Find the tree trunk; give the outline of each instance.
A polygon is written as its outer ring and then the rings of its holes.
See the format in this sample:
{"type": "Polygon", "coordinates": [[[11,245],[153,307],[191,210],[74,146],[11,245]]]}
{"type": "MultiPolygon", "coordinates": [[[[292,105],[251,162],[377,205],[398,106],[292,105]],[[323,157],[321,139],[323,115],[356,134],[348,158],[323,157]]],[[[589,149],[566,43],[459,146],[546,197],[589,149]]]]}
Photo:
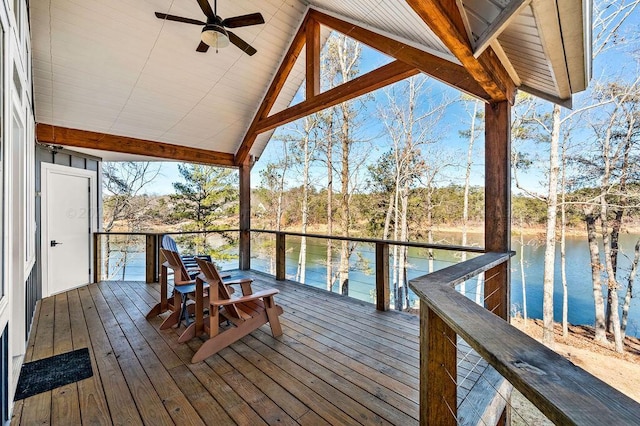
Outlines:
{"type": "MultiPolygon", "coordinates": [[[[632,113],[629,117],[629,126],[623,146],[623,160],[620,169],[620,174],[619,191],[622,195],[615,206],[610,206],[608,209],[614,213],[614,218],[611,225],[611,261],[614,278],[617,278],[617,260],[619,249],[619,236],[622,225],[622,220],[624,212],[626,208],[627,179],[630,159],[630,152],[632,148],[633,133],[635,128],[634,124],[635,119],[632,113]]],[[[608,291],[607,300],[607,331],[613,332],[611,313],[612,313],[612,302],[614,297],[618,294],[608,291]]]]}
{"type": "Polygon", "coordinates": [[[387,211],[385,218],[385,220],[383,232],[382,239],[388,239],[390,227],[390,224],[393,211],[394,201],[394,194],[390,194],[389,199],[389,203],[387,211]]]}
{"type": "MultiPolygon", "coordinates": [[[[349,181],[350,175],[349,171],[350,143],[349,125],[350,121],[348,103],[343,103],[339,106],[342,113],[341,150],[342,155],[341,160],[341,222],[342,234],[345,238],[349,236],[350,218],[350,194],[349,181]]],[[[348,295],[349,263],[350,252],[349,250],[348,241],[343,241],[341,245],[340,276],[339,290],[341,295],[348,295]]]]}
{"type": "MultiPolygon", "coordinates": [[[[309,169],[310,165],[309,138],[311,123],[307,122],[305,129],[306,131],[303,140],[304,162],[303,169],[303,194],[301,214],[302,218],[301,231],[304,235],[307,232],[308,216],[309,169]]],[[[300,249],[297,272],[296,281],[304,284],[306,280],[306,262],[307,240],[306,236],[301,237],[300,249]]]]}
{"type": "Polygon", "coordinates": [[[520,244],[521,244],[519,260],[520,260],[521,284],[522,284],[523,312],[524,325],[526,330],[528,318],[527,309],[526,286],[525,261],[524,263],[524,245],[523,224],[521,218],[520,223],[520,244]]]}
{"type": "MultiPolygon", "coordinates": [[[[327,146],[327,235],[333,235],[333,120],[330,116],[328,119],[326,136],[327,146]]],[[[333,291],[333,240],[328,238],[327,243],[327,291],[333,291]]]]}
{"type": "Polygon", "coordinates": [[[623,340],[626,335],[626,330],[628,322],[628,314],[632,297],[633,285],[637,274],[638,264],[640,260],[640,239],[636,243],[634,251],[634,259],[632,263],[632,268],[629,275],[628,280],[622,312],[621,327],[621,333],[623,340]]]}
{"type": "Polygon", "coordinates": [[[547,210],[546,243],[544,259],[543,296],[543,342],[547,345],[553,345],[554,339],[554,312],[553,308],[554,278],[556,235],[557,203],[559,160],[558,153],[560,132],[560,107],[556,104],[553,109],[553,126],[550,143],[549,172],[549,182],[547,204],[547,210]]]}
{"type": "MultiPolygon", "coordinates": [[[[399,248],[399,268],[398,272],[399,304],[400,305],[399,310],[405,310],[408,306],[408,290],[405,285],[406,281],[407,249],[406,245],[399,248]]],[[[401,205],[400,232],[400,241],[408,241],[408,227],[407,223],[408,205],[408,194],[409,190],[408,185],[408,181],[406,181],[402,190],[401,205]]]]}
{"type": "Polygon", "coordinates": [[[609,318],[611,327],[614,335],[615,348],[617,352],[623,352],[623,344],[620,329],[619,306],[617,290],[618,286],[611,259],[611,244],[607,216],[607,203],[605,195],[603,193],[600,198],[601,199],[600,212],[600,216],[605,263],[605,267],[607,274],[608,304],[610,304],[609,318]]]}
{"type": "MultiPolygon", "coordinates": [[[[399,247],[397,244],[393,246],[392,266],[393,276],[393,283],[392,283],[394,299],[394,306],[396,310],[401,310],[402,308],[401,298],[399,284],[399,270],[400,266],[399,257],[399,247]]],[[[399,222],[400,206],[399,207],[400,190],[399,175],[396,171],[396,178],[394,196],[394,225],[393,240],[398,242],[399,234],[399,230],[398,226],[399,222]]]]}
{"type": "MultiPolygon", "coordinates": [[[[429,244],[433,244],[433,240],[432,217],[433,216],[432,209],[432,189],[430,180],[426,189],[427,195],[426,199],[427,211],[427,241],[429,244]]],[[[428,249],[428,272],[431,273],[434,271],[434,253],[432,249],[428,249]]]]}
{"type": "MultiPolygon", "coordinates": [[[[463,196],[462,237],[461,246],[467,246],[468,217],[470,180],[471,168],[473,164],[473,147],[475,139],[475,131],[476,117],[478,113],[478,109],[479,101],[474,101],[474,106],[471,120],[471,124],[467,154],[467,159],[465,175],[464,192],[463,196]]],[[[460,292],[465,295],[466,292],[466,282],[462,282],[460,285],[460,292]]],[[[461,260],[463,263],[467,258],[467,253],[463,250],[461,260]]]]}
{"type": "Polygon", "coordinates": [[[605,313],[604,300],[602,289],[601,276],[602,266],[600,261],[599,248],[597,237],[597,230],[596,226],[597,216],[594,212],[594,207],[590,206],[585,213],[585,220],[587,228],[587,233],[589,249],[591,261],[592,283],[592,289],[594,298],[595,326],[595,339],[597,342],[606,343],[605,313]]]}
{"type": "Polygon", "coordinates": [[[560,245],[561,267],[561,276],[563,292],[562,317],[562,334],[565,339],[568,337],[568,288],[566,274],[566,228],[567,224],[566,213],[566,168],[567,164],[566,157],[566,145],[563,141],[562,150],[562,163],[561,186],[561,228],[560,245]]]}

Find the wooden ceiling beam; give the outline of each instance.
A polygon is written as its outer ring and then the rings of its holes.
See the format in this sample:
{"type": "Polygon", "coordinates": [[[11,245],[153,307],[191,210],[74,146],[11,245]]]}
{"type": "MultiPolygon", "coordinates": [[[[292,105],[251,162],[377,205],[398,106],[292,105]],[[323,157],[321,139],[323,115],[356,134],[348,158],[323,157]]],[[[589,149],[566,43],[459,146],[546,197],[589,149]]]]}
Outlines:
{"type": "Polygon", "coordinates": [[[444,59],[398,41],[315,10],[310,9],[294,38],[240,146],[235,155],[235,165],[247,163],[251,148],[259,133],[266,131],[304,116],[320,110],[336,104],[327,105],[320,109],[321,101],[332,102],[333,98],[341,99],[338,103],[361,95],[415,74],[419,71],[471,95],[486,101],[493,100],[465,68],[444,59]],[[409,66],[403,67],[397,63],[378,74],[373,74],[353,86],[345,82],[345,87],[332,89],[331,94],[319,93],[320,44],[320,24],[327,26],[400,61],[409,66]],[[302,103],[267,117],[300,53],[306,44],[306,69],[307,75],[306,100],[302,103]],[[345,95],[347,90],[358,90],[350,95],[345,95]],[[390,75],[383,77],[390,69],[394,70],[390,75]],[[399,78],[402,74],[406,72],[406,77],[399,78]],[[316,92],[316,96],[308,96],[316,92]]]}
{"type": "Polygon", "coordinates": [[[264,132],[341,103],[418,74],[420,71],[412,66],[400,61],[395,61],[347,82],[268,117],[258,122],[255,130],[259,133],[264,132]]]}
{"type": "Polygon", "coordinates": [[[234,154],[225,153],[146,140],[68,128],[39,123],[36,127],[36,137],[38,142],[48,144],[100,150],[147,156],[179,161],[229,167],[235,167],[234,154]]]}
{"type": "Polygon", "coordinates": [[[476,59],[461,17],[460,11],[455,0],[405,0],[411,7],[441,40],[490,97],[492,101],[497,102],[506,100],[513,104],[516,89],[515,85],[492,49],[488,48],[476,59]]]}
{"type": "Polygon", "coordinates": [[[308,12],[311,18],[368,46],[396,59],[404,62],[418,69],[424,73],[444,83],[454,87],[475,97],[488,101],[492,99],[464,67],[439,57],[385,36],[312,9],[308,12]]]}
{"type": "Polygon", "coordinates": [[[306,32],[306,75],[306,99],[312,98],[320,93],[320,54],[321,50],[320,35],[320,24],[314,20],[308,20],[306,32]]]}
{"type": "Polygon", "coordinates": [[[235,164],[239,166],[247,162],[251,148],[259,133],[256,130],[256,126],[259,121],[267,117],[285,83],[301,52],[306,43],[307,25],[309,22],[309,15],[307,15],[303,21],[295,36],[278,69],[248,130],[245,135],[241,144],[235,155],[235,164]]]}

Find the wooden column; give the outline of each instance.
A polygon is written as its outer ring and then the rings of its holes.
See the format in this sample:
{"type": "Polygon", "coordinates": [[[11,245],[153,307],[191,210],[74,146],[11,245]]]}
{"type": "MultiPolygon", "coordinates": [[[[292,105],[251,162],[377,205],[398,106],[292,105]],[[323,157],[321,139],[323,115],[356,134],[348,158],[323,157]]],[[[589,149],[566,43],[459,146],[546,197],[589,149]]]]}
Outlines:
{"type": "Polygon", "coordinates": [[[389,310],[390,306],[389,270],[389,246],[385,243],[376,243],[375,265],[376,271],[376,310],[385,311],[389,310]]]}
{"type": "Polygon", "coordinates": [[[277,231],[276,236],[276,280],[286,280],[286,235],[277,231]]]}
{"type": "Polygon", "coordinates": [[[457,425],[457,369],[457,349],[455,345],[456,339],[455,332],[431,309],[424,304],[420,310],[420,424],[425,425],[453,426],[457,425]]]}
{"type": "MultiPolygon", "coordinates": [[[[511,159],[511,107],[507,101],[487,104],[485,110],[485,249],[489,251],[504,252],[510,251],[511,221],[511,189],[510,185],[511,159]]],[[[509,315],[510,297],[510,262],[508,261],[498,266],[489,270],[485,274],[485,307],[499,316],[507,320],[509,315]]]]}
{"type": "Polygon", "coordinates": [[[101,239],[101,235],[94,233],[93,236],[93,282],[96,283],[100,282],[102,275],[102,254],[101,239]]]}
{"type": "Polygon", "coordinates": [[[158,275],[159,263],[158,259],[159,247],[159,238],[158,234],[145,234],[145,254],[146,266],[145,271],[146,279],[146,283],[154,283],[158,282],[158,275]]]}
{"type": "Polygon", "coordinates": [[[321,48],[320,37],[320,24],[312,18],[307,22],[306,31],[306,81],[306,99],[309,100],[320,93],[320,52],[321,48]]]}
{"type": "Polygon", "coordinates": [[[239,167],[239,226],[240,230],[239,241],[239,270],[249,270],[251,267],[250,261],[251,247],[250,235],[251,195],[250,178],[251,166],[247,161],[239,167]]]}

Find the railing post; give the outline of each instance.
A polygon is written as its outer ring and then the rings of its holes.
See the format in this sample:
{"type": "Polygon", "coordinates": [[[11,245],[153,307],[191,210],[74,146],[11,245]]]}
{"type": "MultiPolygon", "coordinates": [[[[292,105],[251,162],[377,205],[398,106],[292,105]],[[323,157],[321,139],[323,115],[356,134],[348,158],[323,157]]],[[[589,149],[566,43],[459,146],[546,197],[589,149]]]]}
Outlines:
{"type": "MultiPolygon", "coordinates": [[[[485,110],[485,247],[486,251],[503,252],[510,252],[511,194],[511,139],[511,107],[507,101],[486,104],[485,110]]],[[[510,298],[510,265],[508,261],[486,272],[484,277],[491,277],[485,280],[485,308],[506,320],[509,318],[510,298]]]]}
{"type": "Polygon", "coordinates": [[[146,266],[145,270],[146,274],[146,283],[153,283],[158,282],[158,240],[159,242],[158,234],[145,234],[145,252],[146,266]]]}
{"type": "Polygon", "coordinates": [[[94,232],[93,237],[93,282],[97,283],[101,281],[102,273],[102,248],[100,243],[101,239],[100,240],[101,235],[94,232]]]}
{"type": "Polygon", "coordinates": [[[457,422],[457,357],[456,334],[436,313],[425,304],[421,304],[420,317],[420,425],[456,426],[457,422]]]}
{"type": "Polygon", "coordinates": [[[375,259],[376,277],[376,310],[385,311],[389,310],[390,306],[389,272],[389,247],[387,243],[378,242],[376,245],[375,259]]]}
{"type": "Polygon", "coordinates": [[[250,233],[251,221],[251,193],[250,180],[251,164],[242,164],[239,168],[239,225],[240,229],[239,240],[239,270],[250,270],[251,266],[251,237],[250,233]]]}
{"type": "Polygon", "coordinates": [[[286,280],[286,249],[285,234],[277,231],[276,236],[276,280],[286,280]]]}

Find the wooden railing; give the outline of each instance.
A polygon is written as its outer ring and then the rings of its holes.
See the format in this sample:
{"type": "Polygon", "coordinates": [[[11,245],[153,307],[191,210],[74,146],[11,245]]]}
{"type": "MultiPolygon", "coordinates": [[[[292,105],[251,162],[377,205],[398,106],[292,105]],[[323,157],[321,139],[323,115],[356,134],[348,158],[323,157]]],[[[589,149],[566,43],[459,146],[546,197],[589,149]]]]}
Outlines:
{"type": "Polygon", "coordinates": [[[457,378],[457,354],[456,343],[460,337],[555,424],[566,425],[593,425],[636,424],[640,421],[640,404],[576,366],[563,357],[515,328],[501,318],[458,292],[455,286],[508,261],[512,253],[488,253],[411,281],[408,286],[421,298],[420,318],[420,423],[431,425],[454,425],[458,423],[457,378]]]}
{"type": "Polygon", "coordinates": [[[103,251],[101,247],[101,239],[113,236],[119,236],[144,238],[145,268],[145,282],[152,283],[158,282],[160,266],[160,249],[163,235],[189,235],[208,234],[239,233],[239,229],[224,229],[222,230],[197,231],[183,232],[164,232],[160,233],[154,232],[95,232],[93,235],[93,251],[94,255],[93,262],[93,276],[94,282],[100,281],[103,274],[103,266],[104,262],[103,255],[103,251]]]}
{"type": "Polygon", "coordinates": [[[426,243],[376,239],[323,235],[292,232],[252,229],[251,234],[261,234],[259,233],[271,234],[275,236],[275,276],[277,280],[284,280],[286,277],[286,265],[287,237],[303,237],[328,240],[341,241],[346,241],[352,243],[361,243],[375,245],[375,293],[376,309],[384,311],[390,309],[389,262],[389,247],[394,245],[427,249],[459,252],[478,253],[484,253],[484,249],[476,247],[436,244],[430,244],[426,243]]]}

